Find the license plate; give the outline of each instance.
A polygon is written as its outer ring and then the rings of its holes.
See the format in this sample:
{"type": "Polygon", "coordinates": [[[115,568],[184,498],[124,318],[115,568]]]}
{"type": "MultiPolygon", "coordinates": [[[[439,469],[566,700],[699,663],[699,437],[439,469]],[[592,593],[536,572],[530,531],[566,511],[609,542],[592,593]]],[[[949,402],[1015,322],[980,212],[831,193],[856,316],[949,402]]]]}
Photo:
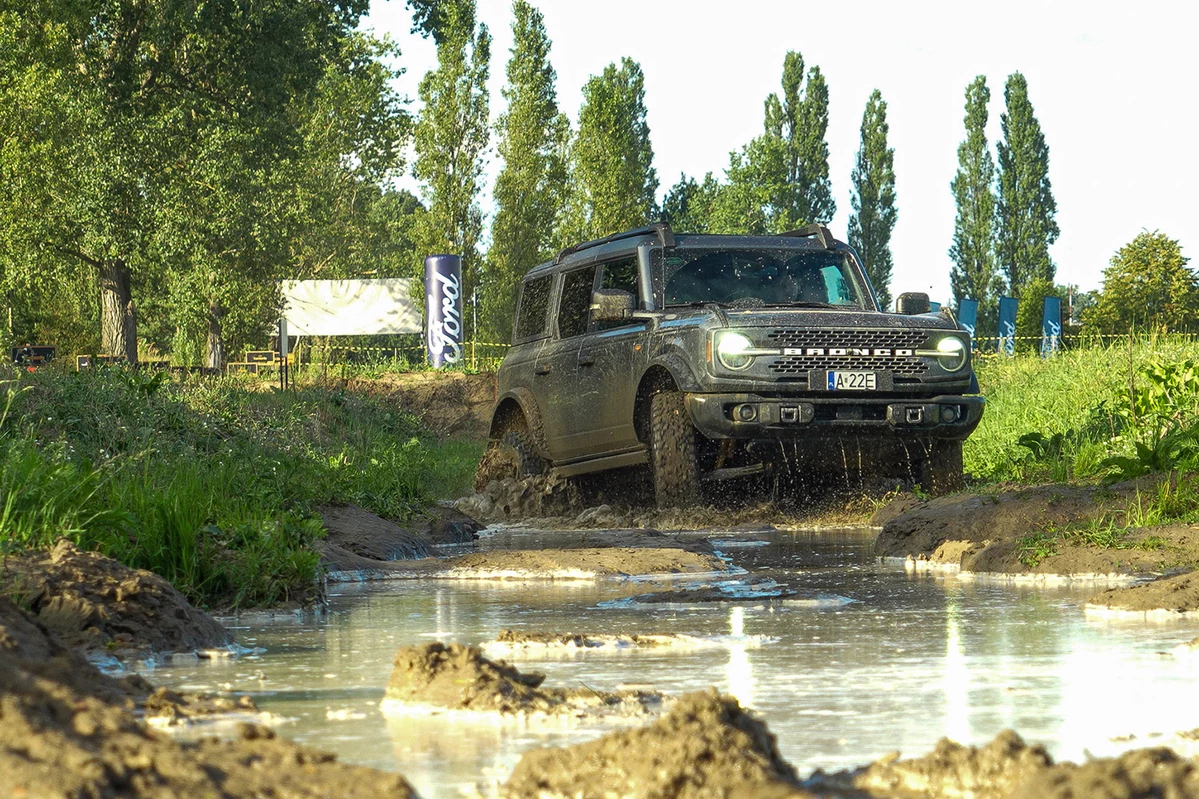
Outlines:
{"type": "Polygon", "coordinates": [[[851,371],[840,370],[827,372],[827,389],[831,391],[852,390],[866,391],[877,389],[877,380],[876,373],[871,371],[851,371]]]}

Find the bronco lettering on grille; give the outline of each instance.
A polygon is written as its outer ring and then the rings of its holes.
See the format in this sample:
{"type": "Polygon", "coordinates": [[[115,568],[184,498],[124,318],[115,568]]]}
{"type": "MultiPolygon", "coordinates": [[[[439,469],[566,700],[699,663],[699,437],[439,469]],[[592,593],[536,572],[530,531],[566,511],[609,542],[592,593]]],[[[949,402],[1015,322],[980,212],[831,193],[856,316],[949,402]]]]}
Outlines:
{"type": "Polygon", "coordinates": [[[783,348],[781,353],[785,356],[822,356],[845,357],[913,357],[915,353],[913,349],[907,348],[783,348]]]}

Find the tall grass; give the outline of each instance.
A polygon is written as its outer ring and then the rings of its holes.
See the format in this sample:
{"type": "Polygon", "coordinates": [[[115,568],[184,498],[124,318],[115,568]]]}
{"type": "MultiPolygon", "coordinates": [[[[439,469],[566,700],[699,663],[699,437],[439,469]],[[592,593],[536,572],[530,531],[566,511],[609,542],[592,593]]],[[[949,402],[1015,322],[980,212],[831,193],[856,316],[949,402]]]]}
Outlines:
{"type": "Polygon", "coordinates": [[[982,423],[964,447],[965,469],[984,481],[1086,480],[1189,467],[1191,459],[1185,455],[1185,440],[1196,438],[1199,377],[1186,377],[1187,364],[1199,362],[1199,343],[1185,337],[1151,336],[1127,339],[1109,346],[1100,345],[1058,352],[1053,358],[988,356],[975,362],[981,389],[988,402],[982,423]]]}
{"type": "Polygon", "coordinates": [[[235,380],[215,380],[182,387],[165,376],[105,368],[95,372],[63,373],[43,369],[7,389],[7,412],[0,417],[0,547],[7,550],[44,546],[61,537],[163,575],[193,600],[204,605],[241,606],[307,598],[316,583],[319,562],[312,545],[324,534],[314,510],[324,502],[352,502],[402,522],[434,499],[465,491],[482,445],[437,443],[424,435],[414,416],[378,398],[317,388],[285,392],[255,389],[235,380]]]}

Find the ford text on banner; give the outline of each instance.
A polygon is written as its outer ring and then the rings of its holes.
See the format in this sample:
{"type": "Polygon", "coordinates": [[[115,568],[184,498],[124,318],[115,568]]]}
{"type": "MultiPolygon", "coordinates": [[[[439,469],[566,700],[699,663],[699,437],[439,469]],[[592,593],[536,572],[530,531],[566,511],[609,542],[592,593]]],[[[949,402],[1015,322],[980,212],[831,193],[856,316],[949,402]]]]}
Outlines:
{"type": "Polygon", "coordinates": [[[283,281],[284,313],[289,334],[296,336],[326,336],[421,333],[422,328],[419,304],[412,299],[412,279],[353,279],[349,280],[319,280],[283,281]]]}
{"type": "Polygon", "coordinates": [[[976,336],[978,301],[974,299],[963,299],[959,302],[958,313],[958,318],[960,325],[968,331],[972,339],[976,336]]]}
{"type": "Polygon", "coordinates": [[[462,320],[463,299],[462,294],[461,259],[458,255],[432,255],[425,258],[426,324],[426,340],[429,362],[435,368],[460,362],[462,358],[463,327],[462,320]]]}
{"type": "Polygon", "coordinates": [[[1012,357],[1015,353],[1015,338],[1018,300],[1010,297],[1000,297],[999,302],[998,325],[999,351],[1012,357]]]}
{"type": "Polygon", "coordinates": [[[1061,299],[1057,297],[1045,297],[1043,309],[1041,350],[1042,357],[1048,357],[1053,355],[1059,347],[1061,332],[1061,299]]]}

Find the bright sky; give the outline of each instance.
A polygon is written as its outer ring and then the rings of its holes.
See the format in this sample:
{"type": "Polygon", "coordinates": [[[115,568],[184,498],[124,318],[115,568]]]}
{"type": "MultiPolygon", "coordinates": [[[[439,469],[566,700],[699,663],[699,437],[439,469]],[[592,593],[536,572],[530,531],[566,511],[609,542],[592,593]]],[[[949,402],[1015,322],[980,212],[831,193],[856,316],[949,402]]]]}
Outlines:
{"type": "MultiPolygon", "coordinates": [[[[1199,48],[1195,44],[1199,5],[1185,0],[1141,0],[1135,4],[1073,0],[1006,0],[1002,3],[869,0],[803,4],[794,0],[744,0],[735,4],[705,0],[606,0],[597,4],[570,0],[533,0],[544,14],[562,109],[576,121],[585,80],[624,55],[639,61],[645,74],[648,119],[662,194],[683,173],[700,178],[709,170],[722,178],[730,154],[762,131],[764,97],[779,89],[784,54],[795,49],[825,73],[830,93],[830,172],[838,211],[830,227],[838,238],[845,238],[850,208],[850,175],[859,145],[861,116],[872,89],[879,88],[887,102],[891,145],[894,149],[899,217],[892,239],[895,269],[892,291],[928,291],[934,300],[948,300],[951,239],[955,210],[949,187],[957,166],[957,147],[963,138],[964,89],[977,74],[986,74],[992,93],[989,143],[999,139],[1004,83],[1010,72],[1023,72],[1050,151],[1050,173],[1062,234],[1052,249],[1058,281],[1098,289],[1112,253],[1143,229],[1158,230],[1181,242],[1184,253],[1199,267],[1199,160],[1196,133],[1199,128],[1199,48]]],[[[398,83],[418,111],[416,84],[437,63],[433,44],[409,33],[412,19],[402,0],[377,1],[367,25],[399,41],[407,74],[398,83]]],[[[491,88],[493,117],[503,110],[502,88],[511,41],[511,0],[478,0],[478,16],[494,35],[491,88]]],[[[491,209],[490,185],[500,164],[491,149],[484,209],[491,209]]]]}

